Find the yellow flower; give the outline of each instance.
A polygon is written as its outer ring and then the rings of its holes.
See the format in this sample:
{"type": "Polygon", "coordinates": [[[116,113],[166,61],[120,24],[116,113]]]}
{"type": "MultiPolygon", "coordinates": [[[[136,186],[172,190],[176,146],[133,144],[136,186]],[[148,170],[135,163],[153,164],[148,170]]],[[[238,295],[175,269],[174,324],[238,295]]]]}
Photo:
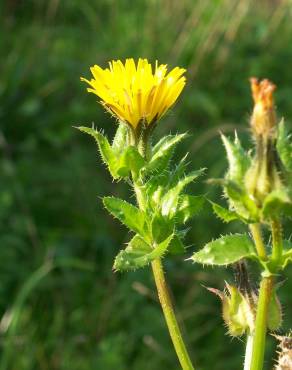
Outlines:
{"type": "Polygon", "coordinates": [[[82,77],[81,80],[87,82],[91,87],[86,90],[97,95],[101,100],[102,105],[121,120],[127,123],[135,129],[141,121],[147,126],[152,124],[162,117],[165,113],[175,102],[185,86],[186,79],[183,75],[186,69],[176,67],[167,74],[167,65],[160,65],[156,62],[154,71],[147,59],[139,59],[137,65],[133,59],[126,59],[124,64],[119,60],[109,62],[109,68],[103,69],[96,65],[90,68],[93,77],[90,81],[82,77]]]}

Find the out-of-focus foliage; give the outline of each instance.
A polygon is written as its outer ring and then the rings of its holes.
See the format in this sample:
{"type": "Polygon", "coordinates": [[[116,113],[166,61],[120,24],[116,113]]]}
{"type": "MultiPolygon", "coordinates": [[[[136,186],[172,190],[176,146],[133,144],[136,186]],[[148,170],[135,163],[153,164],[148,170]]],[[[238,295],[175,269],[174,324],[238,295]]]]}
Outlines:
{"type": "MultiPolygon", "coordinates": [[[[86,91],[78,76],[89,76],[89,65],[104,64],[112,58],[141,57],[187,68],[188,85],[175,108],[159,125],[155,134],[157,138],[165,134],[188,131],[192,137],[185,141],[177,155],[190,151],[189,159],[193,168],[208,167],[207,177],[221,177],[227,167],[218,131],[231,135],[236,128],[245,144],[248,117],[251,107],[248,78],[252,76],[267,77],[279,86],[276,96],[279,116],[285,115],[288,124],[292,116],[292,52],[291,1],[213,0],[135,0],[69,0],[7,0],[1,2],[0,43],[0,276],[0,343],[1,349],[0,370],[87,370],[91,369],[122,370],[176,370],[178,366],[157,301],[153,281],[147,269],[123,275],[111,271],[114,257],[128,239],[125,228],[106,214],[99,197],[113,193],[122,199],[127,196],[125,186],[112,183],[96,153],[95,145],[71,126],[80,125],[91,126],[92,120],[111,137],[115,123],[86,91]]],[[[176,301],[179,316],[185,323],[185,335],[193,357],[202,369],[241,369],[243,343],[224,336],[219,304],[200,284],[222,289],[224,279],[231,279],[231,274],[218,269],[200,268],[177,257],[167,262],[166,268],[176,301]]],[[[242,231],[237,223],[224,224],[211,215],[211,206],[190,224],[192,228],[188,235],[189,255],[207,242],[223,233],[242,231]]],[[[291,307],[291,271],[290,278],[279,291],[284,308],[291,307]]],[[[208,186],[203,182],[192,187],[194,192],[204,193],[208,186]]],[[[220,190],[208,188],[208,196],[216,201],[220,190]]],[[[284,315],[286,328],[291,327],[291,317],[284,315]]]]}

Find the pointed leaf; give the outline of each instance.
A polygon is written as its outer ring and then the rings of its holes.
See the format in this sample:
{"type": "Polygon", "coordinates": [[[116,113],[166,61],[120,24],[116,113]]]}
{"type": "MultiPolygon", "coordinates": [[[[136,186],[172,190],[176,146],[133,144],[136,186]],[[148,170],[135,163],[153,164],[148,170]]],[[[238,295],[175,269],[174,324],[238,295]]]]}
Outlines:
{"type": "Polygon", "coordinates": [[[151,229],[152,239],[158,244],[164,240],[170,235],[173,233],[174,225],[173,221],[169,219],[170,218],[164,216],[159,213],[156,213],[153,218],[151,224],[151,229]]]}
{"type": "Polygon", "coordinates": [[[267,323],[270,330],[274,331],[280,328],[282,323],[282,312],[281,305],[278,298],[276,294],[276,290],[274,289],[273,289],[271,294],[269,306],[268,315],[268,321],[267,323]]]}
{"type": "Polygon", "coordinates": [[[195,262],[208,265],[215,265],[219,266],[231,264],[236,262],[244,258],[255,258],[256,256],[253,243],[246,235],[235,234],[233,235],[229,235],[223,236],[217,239],[206,244],[204,248],[198,252],[194,253],[194,255],[190,258],[195,262]]]}
{"type": "Polygon", "coordinates": [[[178,181],[176,185],[165,194],[162,199],[161,210],[162,215],[170,217],[170,218],[174,216],[177,210],[179,199],[180,194],[183,190],[186,185],[193,181],[199,176],[202,174],[203,170],[199,170],[197,171],[191,172],[190,174],[186,176],[182,179],[178,181]]]}
{"type": "Polygon", "coordinates": [[[250,165],[250,158],[243,149],[236,134],[233,144],[229,139],[223,135],[221,135],[222,140],[227,154],[227,158],[229,163],[229,168],[227,176],[230,180],[240,183],[242,182],[245,174],[250,165]]]}
{"type": "Polygon", "coordinates": [[[134,146],[130,146],[126,148],[122,154],[118,160],[117,158],[115,170],[118,175],[122,177],[128,177],[132,171],[134,175],[138,175],[138,174],[141,169],[145,164],[146,163],[144,159],[138,151],[134,146]]]}
{"type": "Polygon", "coordinates": [[[129,127],[125,124],[121,122],[120,122],[117,130],[112,144],[112,148],[115,154],[117,155],[121,153],[129,144],[128,141],[128,137],[129,127]]]}
{"type": "Polygon", "coordinates": [[[169,135],[161,139],[154,147],[152,151],[152,156],[147,166],[146,170],[151,172],[152,171],[160,171],[166,168],[173,153],[174,147],[188,135],[186,134],[182,134],[178,135],[169,135]]]}
{"type": "Polygon", "coordinates": [[[249,197],[249,196],[243,187],[242,187],[235,182],[230,180],[225,180],[223,186],[226,193],[230,199],[231,203],[234,207],[240,216],[247,221],[252,220],[257,220],[258,216],[258,209],[253,199],[249,197]]]}
{"type": "Polygon", "coordinates": [[[219,217],[222,221],[227,223],[240,218],[235,211],[231,211],[223,207],[218,204],[211,202],[214,213],[219,217]]]}
{"type": "Polygon", "coordinates": [[[284,270],[287,266],[288,264],[292,262],[292,242],[289,240],[284,240],[283,245],[284,243],[284,249],[282,257],[282,269],[284,270]]]}
{"type": "Polygon", "coordinates": [[[103,200],[104,205],[107,209],[113,216],[117,218],[126,226],[131,230],[142,236],[147,236],[147,227],[146,216],[144,212],[139,209],[135,206],[121,199],[113,197],[104,197],[103,200]]]}
{"type": "Polygon", "coordinates": [[[285,167],[290,171],[292,171],[292,145],[290,141],[290,136],[289,136],[284,123],[284,119],[283,121],[282,119],[278,126],[277,140],[276,147],[277,145],[277,150],[282,161],[285,167]]]}
{"type": "Polygon", "coordinates": [[[180,237],[176,234],[175,234],[172,239],[169,245],[168,249],[170,254],[175,255],[180,255],[185,253],[185,247],[180,237]]]}
{"type": "Polygon", "coordinates": [[[114,269],[121,271],[128,270],[133,270],[144,267],[154,260],[163,256],[166,251],[173,236],[171,235],[161,243],[154,248],[148,245],[141,237],[136,235],[131,241],[128,245],[126,249],[120,252],[116,257],[114,265],[114,269]]]}
{"type": "Polygon", "coordinates": [[[204,196],[203,196],[182,195],[179,200],[179,205],[175,216],[178,223],[184,223],[186,222],[200,212],[203,206],[205,200],[204,196]]]}
{"type": "MultiPolygon", "coordinates": [[[[173,187],[184,175],[186,172],[188,162],[187,164],[187,162],[188,152],[184,157],[180,159],[179,163],[174,167],[174,169],[169,172],[169,174],[167,184],[169,189],[173,187]]],[[[202,173],[206,169],[201,169],[202,173]]]]}
{"type": "Polygon", "coordinates": [[[117,179],[118,177],[115,171],[116,163],[116,157],[109,143],[107,138],[100,132],[92,128],[80,126],[81,127],[75,127],[79,130],[90,135],[94,138],[98,145],[99,150],[103,161],[108,167],[111,174],[114,179],[117,179]]]}
{"type": "Polygon", "coordinates": [[[290,217],[292,216],[292,203],[290,198],[284,189],[282,190],[276,190],[270,193],[265,199],[263,206],[262,213],[265,219],[266,218],[271,218],[283,215],[290,217]]]}

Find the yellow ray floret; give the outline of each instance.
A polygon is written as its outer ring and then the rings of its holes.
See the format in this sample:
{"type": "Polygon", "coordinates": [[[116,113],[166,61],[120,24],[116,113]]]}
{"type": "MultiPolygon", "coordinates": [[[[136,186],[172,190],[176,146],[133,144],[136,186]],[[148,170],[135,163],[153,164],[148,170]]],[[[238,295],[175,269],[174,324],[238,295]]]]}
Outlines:
{"type": "Polygon", "coordinates": [[[109,62],[109,68],[103,69],[96,65],[90,68],[93,77],[90,81],[82,77],[81,80],[86,82],[91,86],[87,90],[97,95],[106,109],[110,111],[121,120],[136,128],[139,122],[143,120],[147,126],[153,123],[162,117],[167,110],[174,104],[184,87],[187,79],[183,76],[185,69],[177,67],[172,70],[167,74],[167,65],[158,65],[157,61],[153,72],[151,64],[145,59],[139,59],[137,63],[132,59],[126,59],[124,64],[119,60],[109,62]]]}

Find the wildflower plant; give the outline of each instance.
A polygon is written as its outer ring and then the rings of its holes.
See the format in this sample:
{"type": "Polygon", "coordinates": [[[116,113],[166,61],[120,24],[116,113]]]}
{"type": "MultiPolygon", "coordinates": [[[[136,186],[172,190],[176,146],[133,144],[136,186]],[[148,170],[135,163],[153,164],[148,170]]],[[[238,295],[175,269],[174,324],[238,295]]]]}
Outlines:
{"type": "Polygon", "coordinates": [[[193,182],[202,174],[203,170],[199,170],[188,173],[186,156],[176,164],[171,162],[175,147],[185,138],[187,134],[168,135],[159,140],[156,144],[152,144],[152,133],[159,120],[176,101],[185,85],[184,69],[176,67],[167,74],[167,66],[156,63],[155,68],[145,59],[139,59],[137,63],[132,59],[127,59],[124,64],[120,61],[109,62],[109,68],[103,69],[98,66],[91,67],[93,80],[81,79],[90,85],[88,91],[97,95],[105,109],[117,118],[117,131],[111,144],[107,137],[93,128],[79,127],[80,130],[93,136],[97,143],[102,158],[114,180],[125,180],[136,196],[136,204],[111,196],[103,197],[103,203],[106,209],[132,232],[132,237],[125,248],[115,257],[114,270],[121,271],[135,270],[151,264],[160,301],[174,346],[182,368],[186,370],[194,369],[182,338],[168,291],[161,259],[172,254],[183,254],[185,250],[183,241],[186,231],[185,223],[199,212],[204,202],[204,197],[200,195],[189,195],[186,191],[187,185],[193,182]]]}
{"type": "MultiPolygon", "coordinates": [[[[185,253],[184,238],[187,230],[186,223],[201,210],[205,200],[204,195],[189,195],[185,188],[203,174],[204,169],[187,172],[187,155],[177,163],[173,163],[173,154],[177,145],[185,138],[187,134],[166,135],[154,144],[152,134],[158,122],[177,100],[186,83],[185,70],[177,67],[168,73],[167,66],[156,63],[154,67],[145,59],[127,59],[124,63],[117,61],[109,62],[109,68],[91,67],[93,79],[80,78],[89,85],[88,91],[98,96],[103,107],[117,119],[117,130],[111,143],[104,134],[94,128],[78,127],[79,130],[90,135],[96,140],[101,157],[115,181],[126,181],[135,195],[135,203],[108,195],[103,198],[103,204],[110,213],[129,229],[132,235],[126,247],[117,254],[114,263],[114,270],[124,272],[151,265],[161,305],[174,347],[183,370],[194,370],[193,366],[182,337],[169,294],[161,260],[172,255],[185,253]]],[[[275,331],[281,327],[282,311],[277,292],[277,277],[292,260],[292,242],[283,239],[282,219],[292,216],[292,147],[283,122],[278,123],[275,111],[273,97],[275,86],[268,80],[259,81],[255,78],[250,81],[255,106],[251,118],[251,129],[254,145],[252,151],[245,151],[236,134],[234,141],[222,135],[222,140],[226,150],[229,168],[224,178],[209,181],[221,185],[228,204],[227,209],[212,201],[213,212],[224,222],[240,221],[249,228],[250,233],[226,235],[210,242],[188,259],[203,265],[224,266],[232,265],[236,272],[235,284],[227,283],[223,292],[213,288],[208,288],[222,299],[223,317],[229,334],[234,337],[247,336],[244,370],[263,370],[265,339],[268,330],[275,331]],[[255,289],[248,276],[248,261],[257,264],[261,279],[259,289],[255,289]],[[262,234],[262,228],[272,233],[272,243],[265,243],[262,234]]],[[[290,352],[285,346],[285,363],[290,352]]],[[[277,363],[284,361],[282,355],[277,363]]]]}
{"type": "MultiPolygon", "coordinates": [[[[280,330],[282,322],[282,310],[277,294],[277,278],[292,260],[292,242],[283,238],[282,221],[292,216],[292,146],[289,140],[283,120],[279,124],[276,117],[273,95],[276,86],[267,80],[259,81],[255,78],[251,78],[251,87],[254,103],[254,107],[250,122],[254,148],[248,152],[244,150],[237,136],[233,141],[222,135],[222,140],[226,151],[229,167],[224,179],[209,181],[221,184],[228,204],[228,209],[216,203],[212,203],[213,210],[218,217],[225,222],[237,220],[244,223],[250,229],[250,234],[238,234],[221,236],[219,239],[212,241],[191,257],[193,261],[204,265],[223,266],[236,264],[236,269],[240,269],[239,275],[241,282],[233,286],[226,283],[226,292],[221,292],[215,289],[209,289],[221,297],[223,309],[223,318],[227,327],[229,334],[236,337],[246,335],[247,340],[244,370],[263,370],[266,332],[280,330]],[[248,277],[247,265],[245,261],[252,261],[257,264],[260,274],[260,284],[259,289],[255,290],[248,277]],[[271,233],[271,243],[263,240],[262,229],[271,233]]],[[[290,358],[290,368],[292,368],[292,358],[290,358]]]]}

